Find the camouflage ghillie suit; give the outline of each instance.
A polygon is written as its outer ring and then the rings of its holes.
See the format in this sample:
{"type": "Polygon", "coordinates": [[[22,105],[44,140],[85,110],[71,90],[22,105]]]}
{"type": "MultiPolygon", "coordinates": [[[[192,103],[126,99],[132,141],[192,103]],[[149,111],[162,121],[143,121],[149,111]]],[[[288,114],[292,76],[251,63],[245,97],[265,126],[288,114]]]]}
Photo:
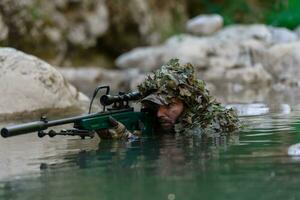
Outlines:
{"type": "Polygon", "coordinates": [[[157,101],[159,101],[166,105],[170,103],[172,98],[176,97],[177,98],[184,102],[185,108],[175,125],[175,132],[183,134],[204,134],[208,136],[214,133],[222,133],[227,134],[239,129],[239,121],[235,112],[231,109],[227,109],[219,103],[211,96],[210,96],[208,91],[205,87],[205,82],[196,78],[192,64],[180,65],[177,59],[173,59],[152,74],[148,76],[144,82],[138,86],[139,91],[143,98],[153,95],[157,97],[157,101]]]}

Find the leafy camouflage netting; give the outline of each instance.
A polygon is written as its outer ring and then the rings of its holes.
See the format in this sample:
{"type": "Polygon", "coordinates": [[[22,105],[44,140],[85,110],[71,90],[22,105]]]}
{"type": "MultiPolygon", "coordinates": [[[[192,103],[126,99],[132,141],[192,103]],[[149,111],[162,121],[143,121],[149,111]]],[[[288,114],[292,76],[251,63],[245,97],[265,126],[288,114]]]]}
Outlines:
{"type": "Polygon", "coordinates": [[[233,109],[227,109],[219,103],[211,96],[210,97],[209,92],[205,87],[205,82],[196,78],[195,75],[193,66],[190,64],[180,65],[177,59],[172,59],[167,64],[162,66],[159,70],[156,70],[153,74],[149,75],[143,83],[138,86],[139,91],[143,97],[147,97],[149,95],[154,93],[164,100],[165,103],[170,103],[172,98],[176,97],[183,101],[185,105],[185,110],[178,120],[175,125],[175,130],[177,133],[188,134],[194,133],[201,134],[207,134],[208,136],[213,133],[229,133],[239,129],[240,124],[236,114],[233,109]]]}

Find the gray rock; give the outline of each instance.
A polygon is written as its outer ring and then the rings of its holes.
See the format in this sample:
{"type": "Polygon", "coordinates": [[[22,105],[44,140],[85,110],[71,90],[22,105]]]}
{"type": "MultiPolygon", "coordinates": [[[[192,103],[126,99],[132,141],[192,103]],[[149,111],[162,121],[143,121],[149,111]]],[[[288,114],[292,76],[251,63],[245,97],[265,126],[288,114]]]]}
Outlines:
{"type": "Polygon", "coordinates": [[[135,68],[135,67],[139,68],[144,71],[150,71],[154,69],[159,67],[164,61],[162,55],[166,52],[165,47],[161,46],[153,46],[155,47],[138,48],[134,49],[131,51],[124,54],[123,54],[116,59],[115,64],[120,68],[128,69],[129,68],[135,68]]]}
{"type": "Polygon", "coordinates": [[[86,10],[81,14],[83,20],[77,21],[72,21],[69,18],[69,23],[72,25],[69,25],[68,38],[69,41],[73,44],[87,48],[95,45],[97,41],[97,38],[104,34],[108,29],[109,24],[108,19],[108,10],[104,1],[102,0],[101,0],[96,3],[94,3],[93,8],[94,9],[88,9],[88,3],[86,6],[86,10]]]}
{"type": "Polygon", "coordinates": [[[225,40],[233,42],[239,42],[243,40],[247,40],[252,39],[258,40],[264,42],[268,44],[272,42],[272,35],[269,29],[266,25],[258,24],[255,24],[251,25],[234,25],[228,26],[223,29],[216,34],[216,38],[220,39],[221,40],[225,40]]]}
{"type": "Polygon", "coordinates": [[[269,113],[269,109],[270,110],[267,106],[267,105],[259,103],[255,103],[251,104],[232,104],[225,106],[228,108],[232,108],[236,110],[239,117],[240,116],[256,116],[263,115],[269,113]]]}
{"type": "Polygon", "coordinates": [[[36,41],[43,41],[47,45],[51,45],[51,49],[54,45],[53,52],[62,43],[75,45],[87,48],[96,44],[97,38],[105,34],[109,26],[108,9],[104,0],[90,1],[74,1],[64,0],[42,1],[41,2],[30,0],[23,1],[13,0],[0,0],[0,8],[3,13],[3,17],[8,24],[9,22],[11,31],[18,35],[25,38],[29,41],[33,40],[36,41]]]}
{"type": "Polygon", "coordinates": [[[233,69],[226,71],[225,75],[225,79],[226,79],[231,82],[238,83],[245,85],[248,85],[257,84],[261,86],[265,86],[271,83],[272,77],[263,67],[261,64],[256,64],[255,66],[237,69],[233,69]]]}
{"type": "Polygon", "coordinates": [[[137,89],[138,91],[137,86],[142,83],[145,79],[147,74],[144,74],[143,73],[136,75],[133,80],[132,78],[130,81],[130,90],[133,91],[137,91],[137,89]]]}
{"type": "Polygon", "coordinates": [[[232,25],[225,28],[217,33],[216,37],[222,40],[230,40],[236,42],[240,42],[238,41],[253,39],[261,41],[268,45],[270,45],[278,43],[284,43],[293,42],[297,40],[298,39],[297,34],[285,28],[281,28],[263,25],[264,24],[256,24],[252,25],[232,25]]]}
{"type": "Polygon", "coordinates": [[[175,36],[167,40],[164,45],[156,46],[152,47],[138,48],[134,49],[131,51],[122,55],[116,59],[116,65],[121,68],[129,68],[136,67],[145,72],[150,71],[156,69],[166,62],[172,58],[179,58],[182,63],[190,62],[200,68],[205,67],[207,63],[204,59],[206,56],[206,51],[210,46],[210,42],[205,39],[200,38],[188,35],[178,35],[180,36],[175,36]]]}
{"type": "Polygon", "coordinates": [[[240,68],[235,68],[228,70],[224,68],[220,67],[213,67],[206,71],[204,75],[206,81],[213,82],[219,83],[222,79],[225,82],[229,82],[241,85],[254,85],[267,86],[271,83],[272,79],[272,76],[265,70],[261,64],[256,64],[256,65],[248,67],[240,68]]]}
{"type": "Polygon", "coordinates": [[[289,104],[280,104],[279,107],[280,113],[283,114],[290,114],[292,109],[291,108],[289,104]]]}
{"type": "Polygon", "coordinates": [[[77,89],[70,85],[57,70],[45,62],[33,56],[21,52],[11,48],[0,48],[0,89],[1,93],[0,104],[0,119],[10,119],[39,116],[43,113],[48,113],[65,110],[76,110],[80,111],[82,107],[89,100],[86,96],[77,91],[77,89]]]}
{"type": "Polygon", "coordinates": [[[295,42],[293,43],[279,44],[272,46],[269,50],[268,48],[267,54],[263,62],[264,66],[269,73],[273,76],[275,81],[284,83],[289,84],[295,84],[299,81],[300,77],[300,42],[295,42]]]}
{"type": "Polygon", "coordinates": [[[209,37],[197,37],[189,35],[177,35],[179,36],[174,36],[168,39],[165,43],[164,48],[165,46],[165,51],[163,55],[161,56],[163,61],[164,61],[162,64],[171,59],[172,58],[179,58],[180,62],[183,63],[191,63],[196,66],[195,67],[199,69],[206,68],[208,67],[208,64],[207,55],[211,49],[212,45],[211,44],[215,42],[209,37]]]}
{"type": "Polygon", "coordinates": [[[144,0],[130,0],[132,1],[128,1],[128,3],[129,9],[133,19],[138,26],[138,28],[139,32],[144,39],[151,44],[154,44],[158,42],[160,38],[155,36],[154,20],[153,15],[155,15],[149,4],[149,2],[144,0]]]}
{"type": "Polygon", "coordinates": [[[272,35],[272,42],[275,43],[283,43],[294,42],[298,39],[297,34],[285,28],[279,28],[271,27],[272,26],[268,27],[272,35]]]}
{"type": "Polygon", "coordinates": [[[209,15],[200,15],[192,19],[188,20],[186,27],[187,31],[193,34],[198,35],[210,35],[221,29],[223,25],[223,20],[222,16],[216,14],[213,14],[209,15]]]}
{"type": "Polygon", "coordinates": [[[125,92],[131,90],[137,90],[131,87],[131,82],[136,80],[137,77],[139,77],[140,73],[139,71],[134,69],[128,70],[113,70],[105,69],[97,67],[83,67],[81,68],[60,68],[59,70],[66,79],[80,90],[90,96],[91,96],[95,88],[100,85],[103,86],[107,85],[110,86],[112,93],[116,93],[120,91],[125,92]]]}
{"type": "Polygon", "coordinates": [[[127,68],[136,67],[147,72],[156,69],[167,61],[172,58],[179,58],[182,63],[190,62],[199,70],[207,70],[212,67],[216,67],[220,70],[240,67],[251,66],[260,61],[263,53],[264,45],[262,42],[252,39],[244,40],[239,43],[234,43],[230,41],[219,40],[214,37],[198,37],[187,35],[178,35],[170,38],[161,46],[141,48],[137,48],[120,56],[116,61],[116,65],[121,68],[127,68]]]}
{"type": "Polygon", "coordinates": [[[299,55],[300,49],[297,38],[294,34],[286,29],[280,28],[269,27],[265,25],[256,24],[252,25],[236,25],[227,27],[212,36],[200,37],[184,34],[171,37],[163,44],[159,46],[151,47],[137,48],[127,53],[120,56],[116,61],[116,65],[121,68],[130,68],[135,67],[145,72],[149,72],[158,68],[172,58],[178,58],[183,63],[192,63],[195,67],[199,77],[214,84],[237,84],[242,87],[254,87],[251,85],[260,85],[265,87],[269,87],[271,83],[280,83],[297,85],[300,81],[300,64],[299,55]]]}
{"type": "Polygon", "coordinates": [[[300,156],[300,143],[298,143],[293,145],[292,145],[288,148],[287,153],[289,156],[300,156]]]}

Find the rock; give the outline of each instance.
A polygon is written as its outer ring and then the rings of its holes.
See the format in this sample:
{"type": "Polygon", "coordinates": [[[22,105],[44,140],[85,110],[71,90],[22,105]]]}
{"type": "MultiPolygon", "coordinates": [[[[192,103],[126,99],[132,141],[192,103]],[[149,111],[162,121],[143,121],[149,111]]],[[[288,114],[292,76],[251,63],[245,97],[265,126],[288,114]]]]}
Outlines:
{"type": "Polygon", "coordinates": [[[93,10],[89,12],[86,12],[84,15],[86,19],[87,28],[88,28],[89,37],[94,37],[95,39],[100,36],[104,34],[108,29],[109,25],[109,12],[104,1],[99,1],[100,3],[95,4],[95,6],[93,10]]]}
{"type": "Polygon", "coordinates": [[[116,65],[121,68],[126,68],[137,67],[144,71],[150,71],[156,69],[167,61],[172,58],[178,58],[183,63],[191,62],[198,69],[208,69],[213,66],[218,66],[226,68],[230,68],[253,65],[257,62],[260,62],[264,54],[265,45],[263,41],[254,39],[250,37],[246,37],[240,41],[231,41],[230,39],[226,40],[223,38],[227,33],[222,36],[219,35],[211,37],[198,37],[185,34],[174,36],[168,39],[163,45],[152,47],[137,48],[118,57],[116,61],[116,65]]]}
{"type": "Polygon", "coordinates": [[[188,20],[186,27],[187,31],[193,34],[198,35],[210,35],[221,29],[223,25],[223,20],[222,16],[216,14],[213,14],[209,15],[200,15],[192,19],[188,20]]]}
{"type": "Polygon", "coordinates": [[[285,28],[271,27],[272,26],[268,27],[272,35],[272,42],[275,43],[282,43],[295,42],[298,38],[297,34],[285,28]]]}
{"type": "Polygon", "coordinates": [[[177,35],[170,38],[162,45],[151,47],[137,48],[127,53],[120,56],[116,61],[116,65],[121,68],[130,68],[134,67],[146,72],[154,70],[158,68],[172,58],[178,58],[181,63],[189,63],[193,64],[199,77],[210,83],[217,84],[234,84],[240,87],[254,87],[254,85],[260,85],[268,88],[271,84],[281,83],[289,85],[299,85],[300,67],[299,43],[295,34],[283,28],[269,27],[265,25],[255,24],[253,25],[239,25],[226,27],[215,35],[199,37],[186,34],[177,35]]]}
{"type": "Polygon", "coordinates": [[[81,68],[60,68],[59,70],[65,78],[77,88],[90,96],[92,96],[94,89],[98,86],[102,86],[109,85],[112,93],[125,92],[132,90],[130,83],[138,78],[141,73],[137,70],[133,69],[124,71],[120,70],[110,70],[97,67],[83,67],[81,68]]]}
{"type": "Polygon", "coordinates": [[[273,76],[275,81],[284,83],[289,84],[295,84],[299,81],[300,73],[300,42],[295,42],[293,43],[277,44],[268,49],[267,54],[263,62],[263,64],[267,71],[273,76]]]}
{"type": "Polygon", "coordinates": [[[281,28],[263,25],[264,24],[256,24],[252,25],[232,25],[225,28],[217,33],[216,37],[220,39],[221,40],[229,40],[235,42],[239,42],[245,40],[254,39],[262,42],[267,45],[270,45],[280,43],[284,43],[293,42],[297,40],[298,39],[297,34],[294,33],[285,28],[281,28]]]}
{"type": "Polygon", "coordinates": [[[300,143],[296,143],[298,144],[291,145],[288,149],[287,154],[290,156],[300,156],[300,143]]]}
{"type": "Polygon", "coordinates": [[[73,86],[69,84],[57,70],[45,62],[33,56],[21,52],[11,48],[0,48],[0,90],[2,93],[0,100],[0,119],[32,118],[33,117],[40,116],[45,113],[52,113],[57,111],[70,110],[77,110],[77,112],[81,110],[82,106],[88,102],[88,98],[79,92],[73,86]]]}
{"type": "Polygon", "coordinates": [[[225,75],[225,79],[226,79],[230,82],[239,83],[243,85],[249,85],[256,84],[261,86],[265,86],[270,84],[272,79],[272,76],[265,70],[261,64],[256,64],[255,66],[237,69],[233,69],[226,71],[225,75]]]}
{"type": "Polygon", "coordinates": [[[109,24],[108,21],[108,10],[106,6],[104,1],[101,0],[96,3],[89,5],[85,5],[88,6],[93,6],[93,9],[88,10],[90,9],[84,7],[83,5],[83,8],[87,9],[82,15],[83,20],[80,22],[75,22],[73,26],[70,26],[70,28],[68,32],[68,40],[73,44],[87,48],[92,46],[96,46],[97,38],[105,33],[108,29],[109,24]]]}
{"type": "Polygon", "coordinates": [[[180,35],[169,38],[163,45],[153,47],[137,48],[118,57],[116,61],[116,65],[121,68],[127,68],[136,67],[143,71],[151,71],[158,68],[172,58],[178,58],[181,63],[191,63],[199,70],[207,70],[212,67],[216,67],[222,71],[228,68],[233,68],[251,66],[257,62],[260,62],[262,54],[264,54],[264,45],[259,41],[251,39],[242,41],[241,43],[234,43],[230,41],[221,41],[213,37],[201,37],[201,38],[189,35],[180,35]]]}
{"type": "Polygon", "coordinates": [[[259,63],[252,66],[237,68],[230,69],[226,69],[220,66],[212,67],[209,70],[205,71],[203,77],[206,81],[211,82],[215,84],[220,84],[233,83],[233,89],[236,90],[241,90],[238,88],[243,88],[243,86],[250,86],[252,87],[256,85],[263,86],[269,86],[272,81],[272,77],[263,67],[260,63],[259,63]]]}
{"type": "Polygon", "coordinates": [[[142,83],[145,79],[146,78],[146,74],[139,74],[133,79],[131,79],[130,84],[130,91],[135,91],[139,90],[137,88],[138,85],[142,83]]]}
{"type": "Polygon", "coordinates": [[[235,88],[237,84],[233,83],[220,82],[219,84],[213,84],[215,85],[217,89],[211,93],[211,94],[217,98],[217,100],[223,103],[229,103],[227,102],[236,103],[243,103],[247,104],[257,102],[264,102],[268,99],[270,98],[270,89],[266,87],[254,86],[255,87],[249,86],[244,86],[238,85],[244,89],[240,90],[235,88]]]}
{"type": "Polygon", "coordinates": [[[154,19],[151,12],[153,11],[150,6],[149,3],[149,2],[142,0],[133,0],[129,1],[129,10],[131,14],[133,19],[138,26],[138,30],[142,37],[143,38],[149,42],[151,44],[157,43],[159,40],[159,38],[153,40],[151,37],[154,33],[155,34],[152,29],[153,29],[154,23],[154,19]]]}
{"type": "Polygon", "coordinates": [[[210,45],[210,41],[205,39],[200,39],[200,38],[188,35],[178,35],[180,36],[175,36],[167,40],[164,45],[156,46],[153,47],[137,48],[127,53],[123,54],[116,59],[116,65],[121,68],[130,68],[134,67],[138,68],[143,71],[148,72],[154,70],[158,68],[172,58],[179,58],[181,63],[189,62],[195,65],[199,68],[205,68],[207,63],[204,59],[206,56],[206,49],[208,49],[210,45]]]}
{"type": "MultiPolygon", "coordinates": [[[[57,57],[63,55],[67,56],[68,47],[73,48],[72,53],[95,46],[99,37],[103,36],[107,31],[109,27],[109,12],[107,8],[105,0],[91,1],[73,1],[65,0],[43,1],[29,0],[25,1],[11,0],[0,0],[0,6],[1,14],[4,22],[9,25],[9,31],[6,41],[9,46],[17,46],[21,49],[25,49],[30,52],[34,52],[35,55],[44,56],[53,63],[58,64],[62,63],[56,63],[57,57]],[[7,39],[9,38],[15,38],[12,43],[7,39]]],[[[5,29],[1,29],[1,18],[0,20],[0,38],[5,29]]]]}
{"type": "Polygon", "coordinates": [[[254,24],[252,25],[234,25],[228,26],[223,29],[216,34],[215,37],[220,40],[225,41],[237,42],[238,43],[244,40],[254,39],[257,40],[261,41],[267,44],[271,43],[272,41],[272,35],[269,29],[266,25],[258,24],[254,24]]]}
{"type": "Polygon", "coordinates": [[[225,106],[228,108],[232,108],[237,111],[238,116],[256,116],[263,115],[269,113],[269,107],[267,107],[267,105],[259,103],[255,103],[251,104],[232,104],[225,106]]]}
{"type": "Polygon", "coordinates": [[[115,63],[117,67],[125,69],[132,68],[138,68],[143,71],[150,71],[160,66],[164,61],[163,59],[162,61],[162,56],[165,52],[165,48],[162,46],[154,46],[156,47],[138,48],[134,49],[131,51],[127,53],[123,54],[116,59],[115,63]]]}
{"type": "Polygon", "coordinates": [[[167,63],[166,62],[172,58],[178,58],[182,64],[188,63],[192,63],[196,68],[201,69],[205,69],[209,67],[208,64],[207,55],[208,55],[212,45],[210,45],[214,42],[212,38],[206,37],[197,37],[189,35],[177,35],[179,36],[174,36],[168,39],[165,43],[164,48],[165,46],[165,51],[163,55],[161,56],[163,61],[165,61],[161,64],[167,63]]]}
{"type": "Polygon", "coordinates": [[[291,108],[289,104],[280,104],[279,109],[281,114],[290,114],[292,109],[291,108]]]}
{"type": "Polygon", "coordinates": [[[144,45],[157,45],[165,38],[166,34],[177,32],[182,30],[187,19],[188,14],[187,12],[186,1],[182,0],[166,0],[163,2],[157,3],[153,1],[145,0],[130,0],[126,1],[106,1],[110,14],[110,26],[109,36],[105,43],[109,42],[113,46],[122,44],[121,49],[131,49],[137,46],[144,45]],[[130,39],[130,45],[128,42],[130,39]]]}

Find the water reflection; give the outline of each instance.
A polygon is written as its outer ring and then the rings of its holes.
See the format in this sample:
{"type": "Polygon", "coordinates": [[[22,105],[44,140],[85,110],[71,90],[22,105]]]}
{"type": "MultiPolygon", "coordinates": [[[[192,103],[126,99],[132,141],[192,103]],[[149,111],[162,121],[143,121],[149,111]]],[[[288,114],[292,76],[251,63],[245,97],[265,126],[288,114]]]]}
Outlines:
{"type": "MultiPolygon", "coordinates": [[[[116,141],[112,141],[86,140],[66,137],[35,139],[35,135],[15,137],[16,139],[1,141],[12,152],[13,159],[17,159],[23,156],[24,168],[32,167],[36,169],[22,174],[2,177],[0,184],[0,198],[7,199],[126,199],[167,199],[170,195],[176,199],[222,199],[226,198],[235,199],[296,199],[300,197],[300,192],[297,187],[300,182],[300,161],[287,155],[289,146],[300,142],[300,136],[299,119],[300,111],[295,108],[291,113],[273,112],[274,108],[264,115],[242,117],[245,127],[241,133],[227,137],[219,136],[212,138],[200,138],[196,136],[190,138],[186,138],[174,135],[165,135],[158,137],[146,137],[131,143],[116,141]],[[44,147],[36,150],[44,149],[42,154],[35,154],[31,147],[39,144],[43,142],[44,147]],[[13,149],[15,142],[23,143],[25,150],[21,147],[13,149]],[[23,154],[15,153],[23,150],[23,154]],[[17,138],[21,138],[19,142],[17,138]]],[[[7,166],[1,165],[1,171],[8,170],[7,166]]]]}
{"type": "MultiPolygon", "coordinates": [[[[63,186],[66,191],[70,191],[70,199],[77,198],[73,193],[79,185],[83,183],[86,186],[96,185],[101,186],[105,185],[113,190],[115,188],[122,188],[123,191],[125,186],[130,191],[140,190],[146,192],[150,185],[141,189],[142,185],[136,185],[136,181],[146,185],[142,180],[155,181],[156,184],[151,187],[155,189],[158,183],[157,180],[163,177],[164,181],[185,181],[194,179],[195,171],[196,173],[209,171],[208,160],[218,160],[220,151],[226,151],[228,145],[238,143],[238,137],[236,134],[233,139],[228,137],[210,138],[206,140],[202,140],[198,137],[189,138],[177,137],[173,135],[165,135],[158,138],[144,138],[131,143],[116,141],[104,141],[100,142],[97,150],[91,151],[83,150],[76,154],[71,154],[57,157],[63,158],[66,162],[47,164],[43,163],[40,173],[28,176],[20,177],[4,182],[1,187],[2,196],[13,198],[20,198],[14,193],[24,193],[25,197],[39,199],[32,196],[34,192],[40,195],[46,186],[51,195],[47,197],[57,198],[63,189],[58,186],[63,186]]],[[[109,198],[111,194],[100,189],[98,192],[94,191],[90,194],[95,197],[99,195],[109,198]]],[[[146,194],[141,194],[141,197],[146,194]]]]}

